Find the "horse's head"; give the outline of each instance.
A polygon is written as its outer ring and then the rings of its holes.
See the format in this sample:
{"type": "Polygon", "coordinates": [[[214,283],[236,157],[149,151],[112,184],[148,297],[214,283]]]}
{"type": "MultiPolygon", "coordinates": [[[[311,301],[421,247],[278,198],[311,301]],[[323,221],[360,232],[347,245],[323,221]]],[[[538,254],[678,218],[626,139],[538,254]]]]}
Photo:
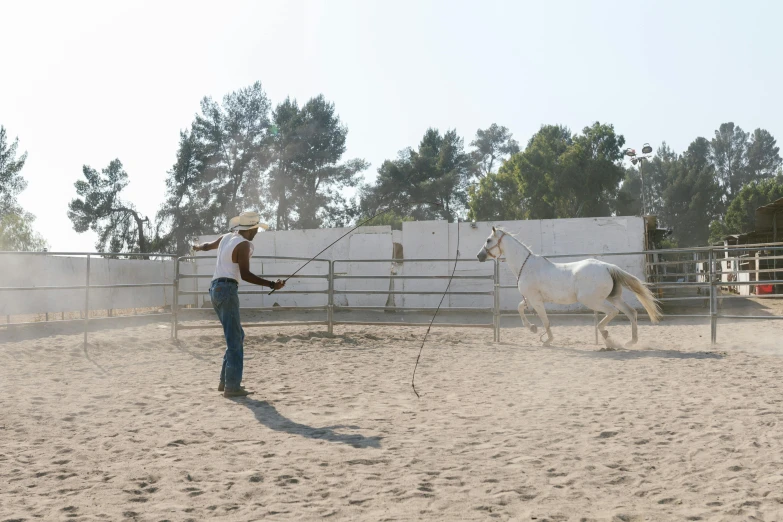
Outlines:
{"type": "Polygon", "coordinates": [[[485,262],[488,256],[494,259],[501,257],[503,254],[502,239],[505,233],[501,230],[496,230],[494,226],[492,228],[492,232],[477,255],[478,260],[481,262],[485,262]]]}

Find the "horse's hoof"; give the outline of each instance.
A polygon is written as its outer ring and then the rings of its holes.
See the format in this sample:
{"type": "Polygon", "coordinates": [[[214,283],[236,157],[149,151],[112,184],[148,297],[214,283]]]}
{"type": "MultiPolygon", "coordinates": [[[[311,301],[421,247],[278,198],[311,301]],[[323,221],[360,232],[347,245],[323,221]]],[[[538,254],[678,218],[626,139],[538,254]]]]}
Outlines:
{"type": "Polygon", "coordinates": [[[638,340],[632,340],[627,343],[626,343],[625,347],[631,347],[637,344],[638,340]]]}
{"type": "Polygon", "coordinates": [[[529,328],[532,333],[537,333],[538,330],[536,325],[531,325],[529,328]]]}
{"type": "Polygon", "coordinates": [[[550,347],[552,341],[544,341],[543,343],[543,347],[550,347]]]}

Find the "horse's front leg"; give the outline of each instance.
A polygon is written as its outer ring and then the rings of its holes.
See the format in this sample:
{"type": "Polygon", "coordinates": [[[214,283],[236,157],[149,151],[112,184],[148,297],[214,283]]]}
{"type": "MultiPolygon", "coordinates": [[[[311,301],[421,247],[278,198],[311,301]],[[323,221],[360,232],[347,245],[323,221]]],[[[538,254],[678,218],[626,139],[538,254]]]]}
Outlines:
{"type": "Polygon", "coordinates": [[[523,295],[523,299],[518,306],[518,311],[522,320],[524,326],[528,328],[531,332],[536,333],[538,328],[530,322],[527,318],[524,312],[527,303],[523,295]]]}
{"type": "Polygon", "coordinates": [[[541,320],[547,336],[547,340],[543,342],[543,346],[550,346],[553,339],[553,336],[550,327],[550,322],[546,313],[545,306],[543,300],[530,300],[530,303],[538,315],[541,320]]]}

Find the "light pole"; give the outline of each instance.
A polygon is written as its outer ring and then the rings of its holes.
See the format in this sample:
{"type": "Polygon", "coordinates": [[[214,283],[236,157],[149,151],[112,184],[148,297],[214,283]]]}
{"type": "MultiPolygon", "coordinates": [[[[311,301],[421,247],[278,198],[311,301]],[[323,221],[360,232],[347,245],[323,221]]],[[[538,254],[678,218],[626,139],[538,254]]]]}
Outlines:
{"type": "Polygon", "coordinates": [[[652,148],[649,143],[644,143],[642,150],[642,154],[637,156],[636,150],[631,148],[625,149],[625,155],[630,157],[632,164],[639,163],[639,170],[641,182],[641,195],[642,205],[641,214],[643,218],[646,214],[646,206],[644,186],[643,170],[642,166],[644,161],[651,159],[652,148]]]}

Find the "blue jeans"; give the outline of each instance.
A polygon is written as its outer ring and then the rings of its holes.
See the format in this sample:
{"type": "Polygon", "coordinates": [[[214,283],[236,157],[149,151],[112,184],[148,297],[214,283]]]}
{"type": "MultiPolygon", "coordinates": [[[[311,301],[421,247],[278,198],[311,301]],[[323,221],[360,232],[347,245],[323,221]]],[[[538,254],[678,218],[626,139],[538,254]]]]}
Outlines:
{"type": "Polygon", "coordinates": [[[220,382],[225,384],[225,389],[231,391],[238,389],[242,380],[243,370],[243,350],[244,332],[241,325],[238,292],[238,285],[234,283],[213,281],[210,290],[211,303],[223,327],[227,348],[224,355],[220,378],[220,382]]]}

